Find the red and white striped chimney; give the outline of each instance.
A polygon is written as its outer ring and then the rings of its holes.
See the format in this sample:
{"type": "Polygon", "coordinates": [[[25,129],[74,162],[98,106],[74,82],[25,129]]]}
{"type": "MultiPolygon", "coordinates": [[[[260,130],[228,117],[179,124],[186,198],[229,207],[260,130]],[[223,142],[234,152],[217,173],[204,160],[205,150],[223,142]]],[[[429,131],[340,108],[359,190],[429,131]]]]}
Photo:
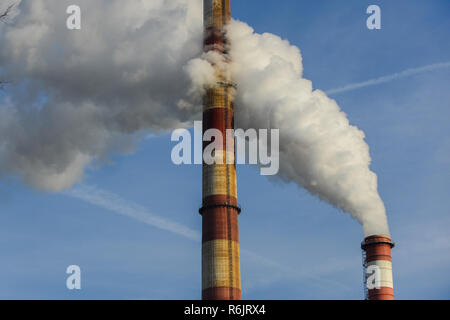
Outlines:
{"type": "Polygon", "coordinates": [[[395,244],[391,241],[390,237],[382,235],[374,235],[368,237],[362,242],[361,247],[365,254],[364,270],[365,274],[365,281],[364,285],[367,293],[367,300],[394,300],[392,264],[391,251],[395,244]]]}
{"type": "MultiPolygon", "coordinates": [[[[203,133],[210,129],[214,129],[221,132],[223,139],[222,143],[223,149],[215,151],[215,157],[222,159],[222,163],[207,164],[203,162],[203,205],[200,211],[203,217],[202,230],[202,299],[207,300],[241,300],[240,262],[238,217],[240,212],[237,200],[237,189],[234,139],[227,144],[227,129],[234,129],[234,109],[233,100],[235,87],[225,70],[216,69],[217,82],[215,86],[208,88],[204,97],[203,122],[203,133]],[[232,160],[226,163],[225,159],[232,160]]],[[[231,21],[230,0],[204,0],[204,52],[214,51],[227,59],[227,40],[225,36],[225,27],[231,21]]],[[[204,143],[204,149],[208,143],[204,143]]]]}

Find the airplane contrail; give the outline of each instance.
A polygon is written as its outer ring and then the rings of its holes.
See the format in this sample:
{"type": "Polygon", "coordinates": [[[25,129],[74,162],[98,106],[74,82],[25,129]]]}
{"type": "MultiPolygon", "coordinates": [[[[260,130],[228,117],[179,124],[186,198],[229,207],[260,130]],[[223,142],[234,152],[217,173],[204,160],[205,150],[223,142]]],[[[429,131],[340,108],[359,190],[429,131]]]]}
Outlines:
{"type": "Polygon", "coordinates": [[[337,94],[362,88],[379,84],[390,82],[399,79],[412,76],[418,74],[422,73],[429,72],[450,67],[450,62],[446,62],[442,63],[438,63],[417,68],[413,68],[405,70],[401,72],[373,79],[358,83],[350,84],[340,88],[331,89],[325,92],[329,95],[337,94]]]}
{"type": "Polygon", "coordinates": [[[117,195],[93,186],[80,185],[62,193],[66,195],[77,198],[97,206],[134,219],[157,228],[176,234],[193,241],[200,242],[201,238],[200,232],[178,223],[162,217],[150,213],[143,207],[137,204],[124,200],[117,195]]]}
{"type": "MultiPolygon", "coordinates": [[[[61,193],[65,195],[81,200],[96,206],[136,220],[157,228],[163,230],[179,235],[186,239],[199,243],[201,242],[201,233],[198,231],[171,220],[151,213],[142,206],[126,200],[115,194],[98,188],[94,186],[84,185],[79,185],[69,190],[61,193]]],[[[315,283],[322,283],[322,287],[331,285],[336,286],[348,291],[352,290],[348,286],[338,281],[331,279],[322,278],[320,274],[313,274],[308,270],[301,271],[297,268],[292,268],[261,256],[249,250],[241,249],[240,253],[259,264],[263,264],[274,269],[278,270],[279,274],[290,277],[294,279],[307,279],[314,280],[315,283]]]]}

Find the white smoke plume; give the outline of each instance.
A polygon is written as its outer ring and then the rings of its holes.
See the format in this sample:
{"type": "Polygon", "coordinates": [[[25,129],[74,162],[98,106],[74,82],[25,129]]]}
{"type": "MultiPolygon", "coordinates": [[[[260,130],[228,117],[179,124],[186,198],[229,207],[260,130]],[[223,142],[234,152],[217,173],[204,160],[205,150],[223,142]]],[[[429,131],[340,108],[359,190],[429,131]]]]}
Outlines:
{"type": "Polygon", "coordinates": [[[327,97],[323,91],[313,89],[312,82],[302,77],[303,68],[300,50],[286,41],[272,34],[257,34],[247,24],[240,22],[233,22],[228,29],[228,34],[231,44],[230,50],[233,78],[238,86],[236,101],[237,111],[236,119],[238,127],[251,128],[280,128],[280,177],[287,182],[293,181],[321,199],[350,214],[362,224],[366,235],[379,234],[389,235],[385,209],[377,190],[377,177],[369,168],[371,161],[364,133],[350,123],[335,101],[327,97]]]}
{"type": "MultiPolygon", "coordinates": [[[[67,31],[65,10],[72,2],[64,0],[22,0],[15,10],[14,18],[6,25],[0,25],[0,75],[10,81],[5,97],[0,100],[0,175],[16,175],[35,188],[57,191],[67,188],[81,179],[84,171],[90,164],[103,161],[111,152],[129,152],[133,150],[133,143],[143,131],[157,132],[190,125],[191,121],[201,119],[201,98],[204,88],[215,81],[211,61],[217,62],[217,55],[202,53],[202,0],[157,0],[147,1],[103,0],[79,0],[77,4],[82,8],[82,30],[67,31]]],[[[236,99],[237,126],[241,128],[280,128],[280,177],[286,181],[293,181],[321,199],[349,213],[363,225],[365,234],[389,234],[384,206],[377,192],[377,177],[369,168],[371,160],[363,132],[352,126],[335,101],[328,98],[324,92],[313,89],[310,81],[302,78],[303,66],[299,49],[272,34],[258,35],[245,23],[233,22],[227,30],[231,42],[232,76],[238,87],[236,99]]]]}
{"type": "Polygon", "coordinates": [[[22,0],[16,5],[7,24],[0,23],[0,78],[9,80],[2,98],[0,91],[0,175],[13,174],[22,178],[24,182],[36,188],[54,191],[65,189],[80,180],[86,167],[94,162],[101,162],[112,152],[130,152],[137,137],[145,130],[157,131],[189,126],[191,118],[201,118],[201,104],[193,105],[196,100],[189,96],[191,82],[188,71],[195,67],[198,82],[202,76],[207,76],[209,65],[193,59],[200,56],[202,51],[202,1],[172,0],[133,1],[119,0],[84,0],[76,1],[82,12],[81,30],[69,30],[66,26],[66,8],[74,2],[67,0],[22,0]]]}

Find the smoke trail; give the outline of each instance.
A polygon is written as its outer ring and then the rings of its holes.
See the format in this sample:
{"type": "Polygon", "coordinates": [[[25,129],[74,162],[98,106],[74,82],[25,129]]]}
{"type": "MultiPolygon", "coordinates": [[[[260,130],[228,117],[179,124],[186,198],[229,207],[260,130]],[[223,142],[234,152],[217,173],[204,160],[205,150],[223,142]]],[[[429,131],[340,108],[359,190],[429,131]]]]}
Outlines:
{"type": "Polygon", "coordinates": [[[389,82],[422,73],[429,72],[450,67],[450,62],[443,63],[439,63],[425,66],[417,68],[413,68],[405,70],[401,72],[390,75],[384,76],[379,78],[373,79],[358,83],[350,84],[340,88],[332,89],[328,90],[326,93],[330,95],[351,91],[357,89],[375,85],[389,82]]]}
{"type": "MultiPolygon", "coordinates": [[[[202,56],[202,0],[169,0],[141,1],[117,0],[77,1],[83,12],[82,30],[67,31],[65,10],[72,0],[22,0],[17,6],[8,25],[0,24],[0,74],[12,84],[7,88],[6,97],[0,99],[0,175],[16,175],[35,188],[58,191],[69,187],[82,178],[83,173],[92,163],[101,162],[112,152],[131,153],[135,141],[149,131],[155,132],[187,126],[200,117],[203,89],[215,81],[211,62],[218,64],[221,58],[211,53],[202,56]]],[[[351,125],[336,103],[319,90],[313,91],[311,82],[302,78],[303,66],[299,49],[271,34],[258,35],[244,23],[233,22],[228,31],[231,42],[232,74],[239,87],[236,98],[237,126],[241,128],[280,128],[280,177],[286,181],[293,181],[321,199],[349,213],[363,225],[366,234],[389,234],[384,206],[377,192],[377,177],[369,168],[371,160],[363,132],[351,125]]]]}
{"type": "Polygon", "coordinates": [[[280,128],[280,178],[288,182],[293,181],[321,199],[350,214],[362,224],[366,235],[377,234],[389,234],[385,208],[377,190],[377,177],[369,168],[371,160],[364,133],[350,123],[335,101],[328,98],[325,93],[319,90],[313,91],[311,81],[302,78],[303,65],[300,50],[275,35],[269,34],[256,34],[247,24],[240,22],[233,22],[227,29],[231,44],[230,50],[233,78],[238,86],[236,99],[237,113],[236,118],[238,127],[249,128],[280,128]]]}

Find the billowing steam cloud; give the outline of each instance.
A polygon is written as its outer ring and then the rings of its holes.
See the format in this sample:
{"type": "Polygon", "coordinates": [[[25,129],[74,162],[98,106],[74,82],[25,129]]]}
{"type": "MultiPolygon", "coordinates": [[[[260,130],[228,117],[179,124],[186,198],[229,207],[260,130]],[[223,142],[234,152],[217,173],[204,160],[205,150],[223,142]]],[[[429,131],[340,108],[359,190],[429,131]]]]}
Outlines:
{"type": "MultiPolygon", "coordinates": [[[[148,1],[102,0],[79,0],[78,4],[82,9],[82,31],[67,31],[65,10],[73,1],[57,0],[22,0],[8,25],[0,25],[0,75],[11,82],[3,99],[0,94],[0,176],[13,173],[35,188],[58,191],[69,187],[81,178],[85,168],[94,162],[101,162],[110,152],[131,152],[134,142],[144,130],[158,131],[189,126],[192,120],[201,118],[201,97],[204,86],[216,81],[210,61],[218,58],[213,55],[201,55],[202,27],[202,0],[160,0],[148,1]]],[[[258,35],[245,23],[233,22],[227,31],[231,41],[232,75],[239,88],[236,99],[237,126],[241,128],[280,128],[280,177],[286,181],[293,181],[334,206],[348,212],[362,224],[366,234],[389,234],[384,206],[377,192],[377,177],[369,168],[371,160],[363,132],[350,124],[338,105],[321,91],[313,91],[311,82],[302,78],[302,63],[300,51],[278,37],[270,34],[258,35]]]]}
{"type": "MultiPolygon", "coordinates": [[[[110,152],[128,152],[132,150],[134,141],[142,130],[156,131],[187,126],[193,117],[200,118],[201,107],[192,105],[188,96],[191,80],[183,70],[191,59],[199,56],[202,51],[202,1],[172,0],[132,1],[122,0],[77,0],[82,12],[81,30],[68,30],[66,26],[66,9],[74,1],[62,0],[23,0],[15,7],[7,24],[0,23],[0,77],[9,81],[10,85],[6,87],[7,98],[0,102],[0,174],[16,174],[33,187],[56,191],[69,187],[80,179],[86,166],[95,161],[102,161],[110,152]]],[[[201,67],[211,67],[197,61],[198,77],[202,76],[201,67]]]]}
{"type": "Polygon", "coordinates": [[[377,177],[369,168],[371,160],[368,146],[364,140],[365,134],[350,123],[335,101],[327,97],[325,93],[319,90],[313,90],[311,81],[302,78],[303,66],[299,49],[271,34],[257,35],[246,23],[234,22],[228,27],[228,35],[231,41],[232,74],[238,86],[236,101],[237,109],[237,126],[247,128],[280,128],[280,177],[286,181],[293,181],[321,199],[350,214],[362,224],[366,235],[377,234],[389,234],[384,204],[377,191],[377,177]]]}

